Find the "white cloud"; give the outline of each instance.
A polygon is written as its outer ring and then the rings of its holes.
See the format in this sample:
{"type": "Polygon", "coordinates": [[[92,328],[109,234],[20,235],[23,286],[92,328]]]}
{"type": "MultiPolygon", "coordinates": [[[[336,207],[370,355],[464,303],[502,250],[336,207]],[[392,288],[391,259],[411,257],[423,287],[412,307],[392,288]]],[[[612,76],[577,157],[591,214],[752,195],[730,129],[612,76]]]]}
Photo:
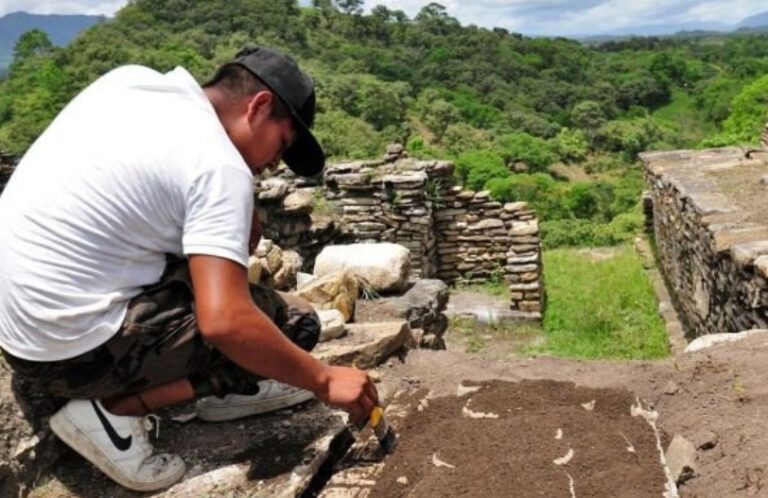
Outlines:
{"type": "MultiPolygon", "coordinates": [[[[448,13],[465,24],[471,23],[487,27],[496,26],[531,34],[563,35],[578,33],[601,33],[624,27],[678,23],[715,22],[734,24],[748,16],[768,10],[768,5],[762,0],[537,0],[476,0],[471,2],[452,0],[446,0],[438,3],[445,5],[448,13]]],[[[366,0],[367,7],[381,4],[393,9],[400,9],[413,16],[430,0],[366,0]]]]}
{"type": "MultiPolygon", "coordinates": [[[[704,22],[714,22],[734,24],[751,15],[768,10],[765,0],[527,0],[437,0],[447,8],[447,13],[465,24],[475,24],[486,27],[503,27],[510,30],[532,34],[561,35],[580,33],[594,34],[632,26],[704,22]]],[[[128,0],[0,0],[0,16],[18,10],[36,13],[76,13],[112,15],[128,0]]],[[[384,5],[393,10],[404,10],[411,18],[431,0],[366,0],[366,7],[370,9],[376,5],[384,5]]],[[[303,5],[308,5],[311,0],[298,0],[303,5]]]]}

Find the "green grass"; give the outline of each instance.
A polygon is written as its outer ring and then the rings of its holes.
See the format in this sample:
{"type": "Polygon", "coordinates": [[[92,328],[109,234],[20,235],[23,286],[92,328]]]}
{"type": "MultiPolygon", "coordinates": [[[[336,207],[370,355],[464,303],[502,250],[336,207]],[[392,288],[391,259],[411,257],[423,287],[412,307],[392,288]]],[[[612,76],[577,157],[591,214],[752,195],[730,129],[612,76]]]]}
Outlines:
{"type": "Polygon", "coordinates": [[[479,283],[471,284],[459,282],[455,284],[454,289],[476,292],[505,299],[509,299],[510,293],[508,284],[504,282],[503,277],[492,276],[489,280],[484,283],[480,284],[479,283]]]}
{"type": "Polygon", "coordinates": [[[541,340],[543,331],[538,325],[511,323],[498,323],[488,324],[480,323],[473,319],[454,316],[450,318],[449,329],[452,335],[460,337],[466,353],[479,353],[485,351],[492,351],[504,355],[508,353],[517,356],[532,343],[541,340]]]}
{"type": "Polygon", "coordinates": [[[641,260],[630,247],[619,247],[610,259],[594,260],[589,252],[570,249],[544,251],[543,258],[547,302],[543,325],[546,341],[542,344],[525,348],[526,353],[547,353],[562,356],[597,359],[656,359],[668,356],[668,340],[663,322],[657,312],[657,301],[651,284],[643,271],[641,260]]]}
{"type": "Polygon", "coordinates": [[[651,115],[654,120],[679,132],[680,146],[694,146],[704,139],[717,132],[716,126],[705,118],[696,106],[694,97],[682,90],[674,89],[671,95],[670,103],[653,111],[651,115]]]}

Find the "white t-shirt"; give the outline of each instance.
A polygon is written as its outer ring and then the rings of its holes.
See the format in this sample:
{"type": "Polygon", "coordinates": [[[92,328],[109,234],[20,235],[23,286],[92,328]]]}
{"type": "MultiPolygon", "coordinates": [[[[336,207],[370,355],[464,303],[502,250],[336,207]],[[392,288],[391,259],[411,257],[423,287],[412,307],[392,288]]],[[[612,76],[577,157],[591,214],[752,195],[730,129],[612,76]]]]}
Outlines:
{"type": "Polygon", "coordinates": [[[230,140],[205,94],[189,73],[180,67],[164,75],[145,67],[127,66],[112,71],[88,87],[66,107],[26,153],[0,198],[0,347],[15,356],[28,360],[49,361],[71,358],[104,344],[120,328],[130,299],[140,293],[142,287],[158,281],[165,267],[165,252],[177,255],[202,254],[224,257],[247,266],[248,242],[253,207],[252,174],[230,140]]]}

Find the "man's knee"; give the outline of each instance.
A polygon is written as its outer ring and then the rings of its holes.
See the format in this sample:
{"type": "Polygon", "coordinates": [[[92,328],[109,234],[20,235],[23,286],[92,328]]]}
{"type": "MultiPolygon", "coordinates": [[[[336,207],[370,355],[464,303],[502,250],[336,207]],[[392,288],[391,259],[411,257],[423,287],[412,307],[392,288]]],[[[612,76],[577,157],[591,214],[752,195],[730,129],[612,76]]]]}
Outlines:
{"type": "Polygon", "coordinates": [[[309,302],[299,297],[280,292],[279,294],[286,304],[288,317],[287,330],[283,330],[291,340],[303,349],[310,352],[316,345],[319,339],[321,328],[321,322],[316,312],[312,307],[309,302]]]}

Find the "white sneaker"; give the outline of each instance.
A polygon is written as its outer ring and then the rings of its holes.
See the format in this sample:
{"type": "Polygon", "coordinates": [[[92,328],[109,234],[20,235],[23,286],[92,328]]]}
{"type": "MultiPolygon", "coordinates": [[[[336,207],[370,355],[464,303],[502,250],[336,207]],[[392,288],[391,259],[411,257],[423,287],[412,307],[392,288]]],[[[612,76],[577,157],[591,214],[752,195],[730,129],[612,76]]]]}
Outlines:
{"type": "Polygon", "coordinates": [[[151,415],[146,417],[118,416],[109,413],[98,400],[71,400],[49,419],[51,428],[58,437],[116,482],[127,488],[138,491],[149,491],[161,489],[169,486],[180,479],[185,473],[185,464],[179,456],[165,453],[153,455],[153,448],[148,437],[148,431],[152,429],[152,418],[157,425],[158,417],[151,415]]]}
{"type": "Polygon", "coordinates": [[[196,405],[197,417],[205,421],[214,422],[231,420],[252,415],[266,413],[293,406],[315,398],[312,392],[272,380],[258,381],[259,392],[253,395],[243,395],[233,394],[227,395],[222,398],[211,396],[203,398],[197,401],[196,405]]]}

